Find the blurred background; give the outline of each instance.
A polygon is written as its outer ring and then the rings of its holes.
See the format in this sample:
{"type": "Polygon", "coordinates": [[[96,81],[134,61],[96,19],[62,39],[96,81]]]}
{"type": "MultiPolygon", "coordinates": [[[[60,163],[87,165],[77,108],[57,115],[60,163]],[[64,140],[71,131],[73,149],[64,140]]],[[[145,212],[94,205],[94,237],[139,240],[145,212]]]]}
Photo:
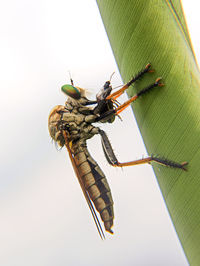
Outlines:
{"type": "MultiPolygon", "coordinates": [[[[112,79],[113,87],[122,84],[117,68],[101,19],[96,2],[91,0],[48,0],[37,0],[33,1],[21,0],[9,0],[0,2],[0,30],[1,34],[0,65],[0,82],[1,86],[0,109],[1,124],[0,159],[0,266],[14,266],[95,265],[188,265],[184,254],[170,219],[151,166],[147,165],[117,169],[108,165],[102,151],[100,137],[96,136],[88,142],[89,150],[106,175],[112,190],[115,212],[114,235],[106,234],[106,242],[100,239],[93,220],[73,170],[66,149],[58,150],[49,135],[47,122],[50,109],[56,105],[65,103],[67,97],[59,90],[62,85],[70,82],[68,73],[69,69],[75,84],[90,91],[89,98],[94,99],[96,94],[113,72],[116,72],[112,79]]],[[[137,126],[133,121],[133,115],[129,107],[122,115],[123,123],[118,118],[114,124],[100,126],[106,131],[120,162],[138,159],[147,155],[137,126]]],[[[191,37],[198,62],[200,59],[199,4],[196,0],[182,1],[191,37]]],[[[123,96],[121,102],[127,97],[123,96]]]]}

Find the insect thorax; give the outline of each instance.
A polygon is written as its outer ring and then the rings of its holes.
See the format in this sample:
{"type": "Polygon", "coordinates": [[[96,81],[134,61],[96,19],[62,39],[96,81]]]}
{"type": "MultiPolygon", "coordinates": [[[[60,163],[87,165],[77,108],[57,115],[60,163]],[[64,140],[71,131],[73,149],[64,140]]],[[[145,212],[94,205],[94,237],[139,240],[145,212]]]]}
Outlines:
{"type": "Polygon", "coordinates": [[[92,122],[96,119],[96,115],[91,114],[91,109],[88,107],[82,105],[82,102],[74,101],[76,102],[70,100],[66,102],[65,106],[57,105],[59,106],[54,107],[50,114],[49,119],[49,131],[51,136],[60,146],[64,146],[65,142],[63,135],[63,129],[67,133],[68,141],[74,143],[79,142],[84,143],[88,139],[92,137],[96,134],[98,134],[98,128],[92,125],[92,122]]]}

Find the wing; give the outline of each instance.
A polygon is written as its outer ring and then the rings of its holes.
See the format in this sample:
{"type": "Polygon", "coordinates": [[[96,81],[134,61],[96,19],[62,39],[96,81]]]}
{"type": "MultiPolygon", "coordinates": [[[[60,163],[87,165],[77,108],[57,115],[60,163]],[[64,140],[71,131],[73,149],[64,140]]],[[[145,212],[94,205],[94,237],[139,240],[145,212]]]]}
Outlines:
{"type": "Polygon", "coordinates": [[[74,157],[70,148],[69,142],[68,139],[67,134],[63,129],[63,133],[62,131],[65,141],[65,145],[68,151],[70,159],[72,163],[74,170],[75,173],[77,177],[82,190],[88,205],[91,212],[96,226],[99,234],[101,238],[101,239],[105,239],[105,236],[102,228],[98,218],[93,204],[91,200],[87,191],[86,190],[84,185],[77,167],[76,164],[74,157]]]}

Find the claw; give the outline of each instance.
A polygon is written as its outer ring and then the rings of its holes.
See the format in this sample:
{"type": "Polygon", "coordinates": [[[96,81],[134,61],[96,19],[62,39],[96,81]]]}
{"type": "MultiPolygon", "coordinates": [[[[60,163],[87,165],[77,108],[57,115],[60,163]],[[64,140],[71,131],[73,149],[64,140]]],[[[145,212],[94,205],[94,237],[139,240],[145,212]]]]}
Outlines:
{"type": "Polygon", "coordinates": [[[183,162],[182,164],[181,162],[182,168],[184,171],[187,171],[187,168],[183,167],[189,164],[187,163],[189,162],[183,162]]]}
{"type": "Polygon", "coordinates": [[[159,86],[160,87],[164,86],[164,83],[159,82],[163,79],[160,77],[156,79],[155,84],[159,86]]]}
{"type": "Polygon", "coordinates": [[[153,73],[154,71],[154,69],[149,69],[151,68],[151,64],[149,62],[145,67],[145,68],[148,72],[149,73],[153,73]]]}

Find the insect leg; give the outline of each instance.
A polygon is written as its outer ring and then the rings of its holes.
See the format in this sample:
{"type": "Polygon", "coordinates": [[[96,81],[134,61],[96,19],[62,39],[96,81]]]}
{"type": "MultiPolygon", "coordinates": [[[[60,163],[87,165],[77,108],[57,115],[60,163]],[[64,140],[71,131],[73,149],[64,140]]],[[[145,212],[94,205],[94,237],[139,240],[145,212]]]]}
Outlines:
{"type": "Polygon", "coordinates": [[[97,104],[97,101],[88,100],[85,104],[82,104],[86,106],[90,105],[97,104]]]}
{"type": "Polygon", "coordinates": [[[147,87],[143,89],[139,92],[124,103],[117,107],[118,108],[112,109],[104,113],[97,118],[95,122],[98,122],[113,115],[117,115],[130,105],[133,102],[141,96],[145,94],[151,90],[152,89],[159,86],[160,87],[165,85],[159,81],[161,81],[161,78],[157,78],[155,82],[147,87]]]}
{"type": "Polygon", "coordinates": [[[106,98],[107,100],[110,99],[114,99],[114,100],[118,98],[119,96],[123,94],[126,89],[139,79],[146,73],[151,72],[153,72],[153,70],[150,70],[151,64],[149,64],[151,63],[147,64],[143,70],[142,70],[134,77],[120,89],[117,91],[111,94],[106,98]]]}
{"type": "Polygon", "coordinates": [[[115,109],[115,113],[118,114],[124,110],[126,108],[133,102],[142,95],[143,95],[148,92],[152,89],[159,86],[160,87],[165,85],[159,81],[161,81],[161,78],[157,78],[155,82],[147,87],[143,89],[135,95],[132,97],[127,101],[126,102],[115,109]]]}
{"type": "Polygon", "coordinates": [[[103,130],[99,129],[99,134],[101,135],[102,143],[103,150],[108,163],[114,167],[119,167],[130,166],[148,163],[154,162],[162,165],[174,168],[179,168],[183,170],[186,170],[185,165],[187,165],[187,162],[179,163],[169,160],[156,157],[152,155],[146,158],[144,158],[137,160],[132,161],[123,163],[120,163],[117,159],[114,153],[113,149],[109,140],[106,134],[103,130]]]}

